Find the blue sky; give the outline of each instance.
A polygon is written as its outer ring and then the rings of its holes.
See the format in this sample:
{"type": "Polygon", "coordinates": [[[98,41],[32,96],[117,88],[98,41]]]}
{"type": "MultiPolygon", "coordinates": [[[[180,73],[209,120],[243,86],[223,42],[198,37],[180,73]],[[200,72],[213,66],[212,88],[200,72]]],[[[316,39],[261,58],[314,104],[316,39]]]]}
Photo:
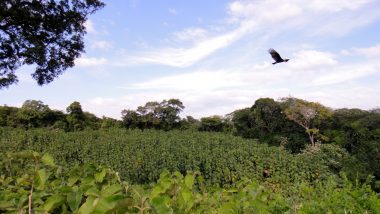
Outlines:
{"type": "Polygon", "coordinates": [[[251,106],[259,97],[270,97],[276,100],[282,97],[291,96],[321,103],[332,108],[340,108],[344,107],[368,109],[380,107],[380,1],[372,0],[259,0],[255,1],[199,0],[185,1],[163,0],[159,1],[147,0],[127,0],[121,1],[111,0],[106,2],[106,7],[89,17],[86,27],[88,32],[85,38],[86,52],[76,62],[76,66],[68,70],[52,83],[41,87],[37,85],[30,75],[34,67],[22,67],[16,73],[19,77],[19,83],[0,91],[0,104],[6,104],[10,106],[21,106],[24,101],[30,99],[40,100],[54,109],[63,110],[74,101],[80,101],[83,109],[101,116],[120,118],[122,109],[133,109],[150,101],[160,101],[164,99],[179,98],[186,106],[183,116],[190,115],[198,117],[227,114],[237,109],[251,106]],[[289,62],[273,66],[271,56],[266,52],[270,48],[275,48],[284,58],[290,58],[289,62]]]}

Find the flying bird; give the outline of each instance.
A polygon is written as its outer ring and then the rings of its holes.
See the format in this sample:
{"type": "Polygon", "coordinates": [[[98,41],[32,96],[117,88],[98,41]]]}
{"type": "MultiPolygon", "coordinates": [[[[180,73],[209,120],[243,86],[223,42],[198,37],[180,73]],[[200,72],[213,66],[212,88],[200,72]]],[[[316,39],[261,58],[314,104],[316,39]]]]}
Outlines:
{"type": "Polygon", "coordinates": [[[289,59],[282,59],[282,58],[278,52],[271,48],[271,49],[268,50],[268,51],[272,57],[272,58],[276,61],[272,63],[273,65],[278,63],[285,62],[289,61],[289,59]]]}

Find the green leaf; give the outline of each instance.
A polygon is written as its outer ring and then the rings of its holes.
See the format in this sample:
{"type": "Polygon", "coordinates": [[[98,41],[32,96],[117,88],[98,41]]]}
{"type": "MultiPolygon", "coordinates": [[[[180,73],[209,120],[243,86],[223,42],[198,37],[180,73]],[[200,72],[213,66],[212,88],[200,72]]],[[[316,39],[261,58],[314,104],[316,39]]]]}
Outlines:
{"type": "Polygon", "coordinates": [[[90,188],[86,191],[85,195],[88,196],[100,197],[100,195],[99,191],[96,187],[92,187],[90,188]]]}
{"type": "Polygon", "coordinates": [[[80,177],[76,174],[75,174],[71,176],[70,176],[68,180],[68,186],[72,186],[78,181],[80,177]]]}
{"type": "Polygon", "coordinates": [[[185,203],[189,203],[193,197],[192,192],[186,189],[182,189],[181,194],[185,202],[185,203]]]}
{"type": "Polygon", "coordinates": [[[43,207],[45,211],[50,211],[64,203],[66,198],[64,196],[56,194],[57,195],[53,195],[48,198],[44,204],[43,207]]]}
{"type": "Polygon", "coordinates": [[[45,184],[49,177],[49,175],[46,171],[45,169],[41,169],[37,171],[36,176],[36,189],[41,190],[43,190],[45,186],[45,184]]]}
{"type": "Polygon", "coordinates": [[[71,211],[76,212],[78,209],[82,199],[83,193],[81,192],[73,192],[67,195],[67,201],[69,206],[71,210],[71,211]]]}
{"type": "Polygon", "coordinates": [[[106,213],[114,209],[118,202],[125,198],[121,195],[114,195],[103,198],[99,199],[99,200],[96,205],[93,211],[93,213],[97,213],[101,214],[106,213]]]}
{"type": "Polygon", "coordinates": [[[50,166],[55,167],[56,165],[54,159],[50,154],[46,153],[45,153],[42,158],[42,162],[47,165],[50,166]]]}
{"type": "Polygon", "coordinates": [[[110,196],[116,193],[121,191],[122,189],[122,187],[118,184],[114,184],[112,185],[107,187],[102,190],[100,194],[101,194],[102,197],[105,197],[110,196]]]}
{"type": "Polygon", "coordinates": [[[94,201],[98,198],[91,196],[89,196],[86,201],[79,209],[79,213],[82,214],[88,214],[92,212],[94,208],[94,204],[96,204],[96,201],[94,201]]]}
{"type": "Polygon", "coordinates": [[[168,214],[173,213],[173,209],[168,206],[168,201],[169,203],[170,198],[166,197],[157,197],[152,199],[152,204],[155,210],[158,214],[168,214]]]}
{"type": "Polygon", "coordinates": [[[190,189],[194,188],[193,187],[194,181],[194,177],[193,173],[188,173],[185,177],[185,185],[190,189]]]}
{"type": "Polygon", "coordinates": [[[107,169],[105,168],[103,168],[101,172],[97,173],[95,173],[95,180],[100,183],[103,182],[105,176],[107,172],[107,169]]]}
{"type": "Polygon", "coordinates": [[[222,214],[226,214],[237,213],[238,210],[236,209],[236,205],[235,205],[231,202],[229,203],[224,204],[218,209],[218,213],[222,214]]]}

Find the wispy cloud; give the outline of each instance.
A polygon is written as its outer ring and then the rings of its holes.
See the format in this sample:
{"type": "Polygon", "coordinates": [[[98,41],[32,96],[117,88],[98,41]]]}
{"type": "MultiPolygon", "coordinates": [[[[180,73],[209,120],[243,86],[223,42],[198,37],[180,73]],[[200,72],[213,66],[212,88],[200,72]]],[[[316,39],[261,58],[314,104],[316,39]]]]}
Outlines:
{"type": "Polygon", "coordinates": [[[184,41],[194,41],[202,39],[206,36],[207,32],[207,30],[202,28],[187,28],[183,30],[178,32],[175,32],[174,35],[177,40],[184,41]]]}
{"type": "Polygon", "coordinates": [[[112,48],[113,46],[111,42],[103,40],[96,40],[91,42],[91,48],[96,49],[104,50],[108,50],[112,48]]]}
{"type": "Polygon", "coordinates": [[[321,66],[328,66],[335,65],[338,63],[335,59],[335,58],[334,54],[327,52],[323,52],[312,50],[302,50],[300,51],[295,53],[294,55],[294,59],[293,59],[289,62],[290,68],[296,69],[300,69],[305,70],[314,69],[321,66]]]}
{"type": "Polygon", "coordinates": [[[176,15],[177,14],[177,10],[173,8],[169,8],[168,11],[170,14],[176,15]]]}
{"type": "Polygon", "coordinates": [[[75,62],[76,65],[80,67],[87,67],[103,65],[107,64],[108,60],[104,58],[86,57],[80,57],[82,58],[78,58],[75,62]]]}
{"type": "Polygon", "coordinates": [[[363,48],[353,48],[353,52],[356,54],[362,55],[368,57],[379,57],[380,55],[380,44],[378,44],[376,45],[371,47],[363,48]]]}

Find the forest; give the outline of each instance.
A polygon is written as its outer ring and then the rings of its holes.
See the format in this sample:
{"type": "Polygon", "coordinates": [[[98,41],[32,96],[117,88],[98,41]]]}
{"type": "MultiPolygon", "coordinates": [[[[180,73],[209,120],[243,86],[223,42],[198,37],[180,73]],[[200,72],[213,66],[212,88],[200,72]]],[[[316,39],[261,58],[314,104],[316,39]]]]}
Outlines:
{"type": "Polygon", "coordinates": [[[27,99],[21,107],[0,106],[0,134],[1,166],[0,211],[14,212],[33,207],[40,212],[116,213],[208,213],[243,213],[325,213],[330,212],[379,213],[380,209],[380,113],[379,109],[368,110],[354,109],[332,109],[321,104],[287,96],[276,101],[271,98],[261,98],[255,101],[252,106],[234,111],[224,116],[210,116],[197,119],[190,116],[180,117],[185,105],[178,99],[148,102],[135,110],[127,109],[121,111],[121,120],[104,117],[100,118],[83,110],[79,102],[73,102],[67,107],[65,112],[51,109],[41,101],[27,99]]]}

